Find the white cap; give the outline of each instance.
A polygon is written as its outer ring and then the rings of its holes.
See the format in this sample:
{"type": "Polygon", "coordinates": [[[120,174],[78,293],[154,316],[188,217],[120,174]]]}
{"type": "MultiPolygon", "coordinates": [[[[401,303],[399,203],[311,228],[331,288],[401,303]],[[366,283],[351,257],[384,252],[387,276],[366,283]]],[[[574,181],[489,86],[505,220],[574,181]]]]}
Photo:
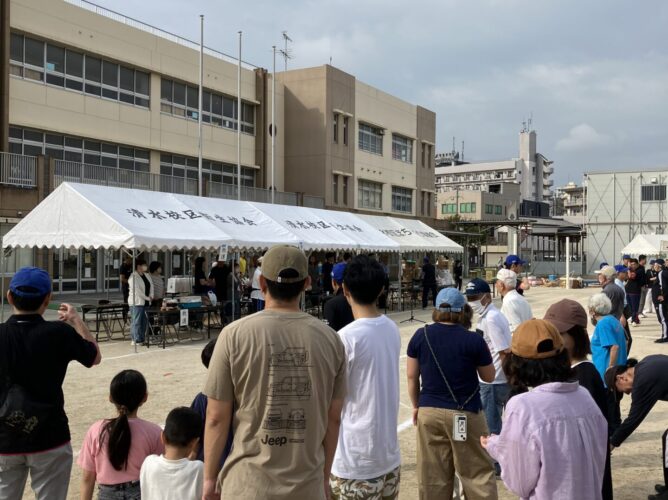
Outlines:
{"type": "Polygon", "coordinates": [[[496,278],[503,283],[506,288],[514,289],[516,285],[517,279],[517,275],[514,271],[507,269],[502,269],[498,271],[496,278]]]}

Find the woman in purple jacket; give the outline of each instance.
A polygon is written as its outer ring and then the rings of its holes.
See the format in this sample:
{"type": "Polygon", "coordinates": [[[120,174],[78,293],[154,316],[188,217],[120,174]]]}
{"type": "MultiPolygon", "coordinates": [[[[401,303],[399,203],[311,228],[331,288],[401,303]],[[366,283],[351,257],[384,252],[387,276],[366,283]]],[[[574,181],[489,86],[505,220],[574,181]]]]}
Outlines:
{"type": "Polygon", "coordinates": [[[564,348],[563,340],[556,327],[545,320],[532,319],[521,324],[513,334],[510,356],[504,360],[504,370],[515,396],[511,397],[506,406],[501,434],[481,438],[481,442],[492,458],[500,464],[503,480],[507,488],[523,499],[552,499],[559,498],[600,500],[607,445],[607,422],[588,391],[574,381],[568,354],[564,348]]]}

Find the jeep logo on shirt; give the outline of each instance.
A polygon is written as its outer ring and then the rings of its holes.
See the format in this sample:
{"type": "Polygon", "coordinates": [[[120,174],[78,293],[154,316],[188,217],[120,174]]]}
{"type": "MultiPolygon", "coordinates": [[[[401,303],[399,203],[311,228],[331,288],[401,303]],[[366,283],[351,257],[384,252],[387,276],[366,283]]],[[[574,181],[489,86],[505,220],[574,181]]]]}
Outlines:
{"type": "Polygon", "coordinates": [[[269,437],[268,435],[264,435],[266,436],[261,440],[262,444],[268,445],[271,446],[278,446],[280,447],[286,444],[287,444],[287,437],[283,436],[275,437],[269,437]]]}

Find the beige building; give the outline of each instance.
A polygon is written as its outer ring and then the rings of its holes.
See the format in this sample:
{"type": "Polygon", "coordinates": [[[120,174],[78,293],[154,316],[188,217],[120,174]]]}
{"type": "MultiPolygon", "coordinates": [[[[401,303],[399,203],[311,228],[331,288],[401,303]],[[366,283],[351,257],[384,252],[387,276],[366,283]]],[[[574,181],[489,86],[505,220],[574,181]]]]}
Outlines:
{"type": "Polygon", "coordinates": [[[517,220],[519,207],[519,185],[512,183],[500,183],[500,192],[494,192],[471,190],[460,190],[437,193],[437,219],[448,219],[456,217],[462,220],[471,221],[485,221],[483,222],[517,220]]]}
{"type": "Polygon", "coordinates": [[[586,196],[587,198],[586,187],[583,185],[578,185],[573,182],[568,182],[565,186],[559,187],[555,190],[555,198],[557,198],[560,210],[554,215],[559,215],[573,217],[584,217],[586,210],[586,196]]]}
{"type": "Polygon", "coordinates": [[[434,218],[434,167],[435,113],[419,106],[408,103],[357,80],[353,76],[326,64],[320,67],[278,73],[277,79],[285,86],[285,123],[288,134],[285,140],[285,188],[289,191],[307,192],[324,198],[327,208],[430,218],[434,218]]]}

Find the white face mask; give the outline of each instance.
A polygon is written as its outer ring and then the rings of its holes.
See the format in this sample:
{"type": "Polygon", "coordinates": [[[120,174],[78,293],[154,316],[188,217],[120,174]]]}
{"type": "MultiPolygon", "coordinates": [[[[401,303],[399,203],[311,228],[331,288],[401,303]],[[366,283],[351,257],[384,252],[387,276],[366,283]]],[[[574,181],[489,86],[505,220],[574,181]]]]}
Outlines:
{"type": "Polygon", "coordinates": [[[142,265],[141,268],[142,272],[147,272],[148,268],[148,266],[146,265],[142,265]]]}
{"type": "Polygon", "coordinates": [[[482,305],[481,300],[476,300],[478,301],[469,301],[468,304],[476,314],[482,315],[486,308],[487,307],[482,305]]]}

